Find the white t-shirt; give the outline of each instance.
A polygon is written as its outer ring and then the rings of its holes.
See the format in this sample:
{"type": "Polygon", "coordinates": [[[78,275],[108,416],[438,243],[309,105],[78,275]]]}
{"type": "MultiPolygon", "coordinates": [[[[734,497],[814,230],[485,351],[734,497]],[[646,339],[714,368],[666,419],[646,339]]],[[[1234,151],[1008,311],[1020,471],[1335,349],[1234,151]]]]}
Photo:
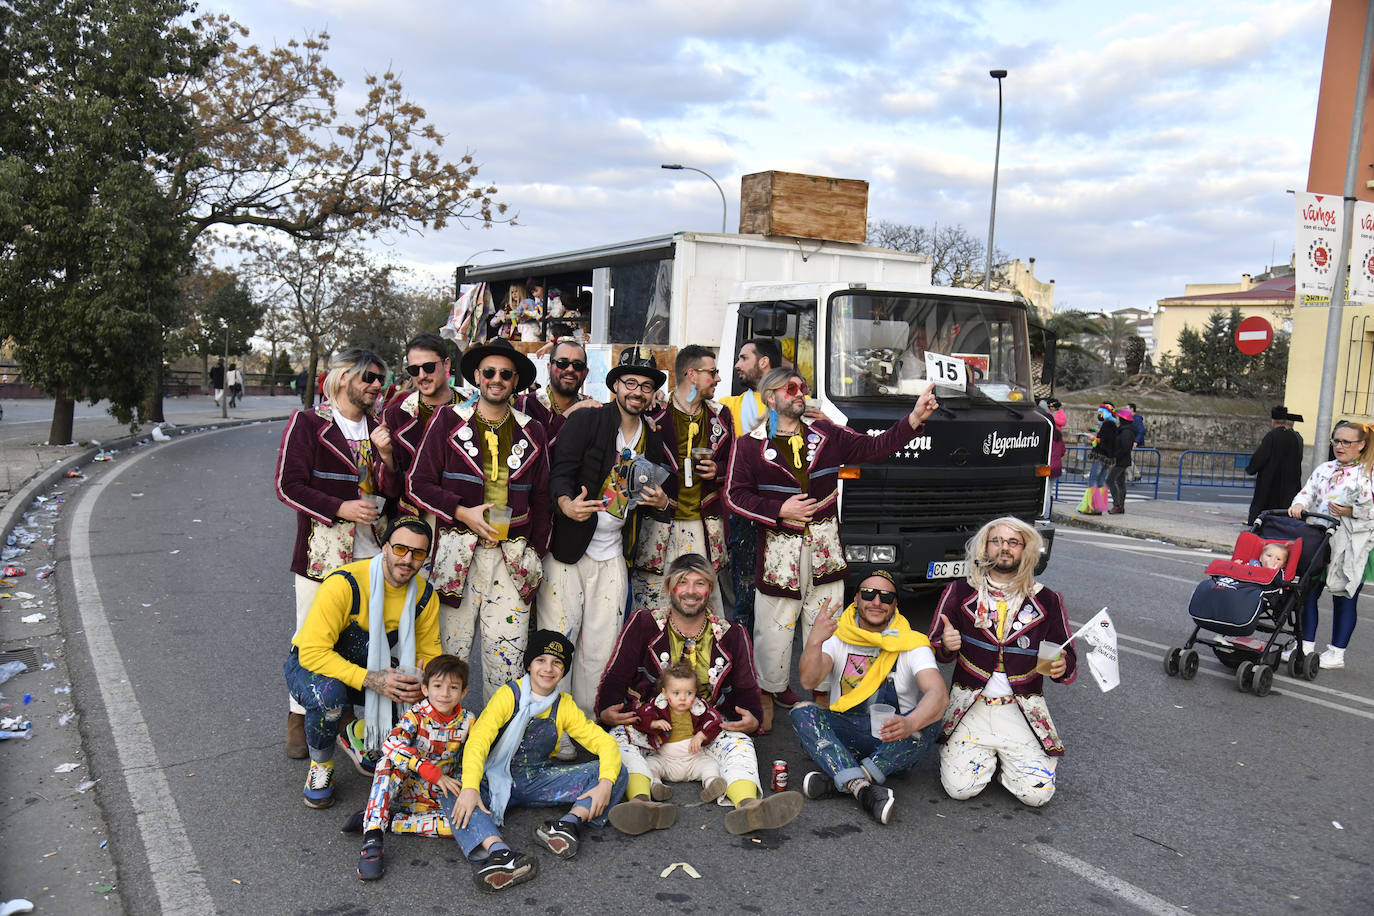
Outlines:
{"type": "MultiPolygon", "coordinates": [[[[333,415],[333,420],[345,437],[350,443],[355,459],[364,443],[371,450],[370,438],[365,416],[353,421],[335,411],[333,415]]],[[[381,548],[370,525],[357,523],[355,527],[354,544],[354,560],[371,558],[380,552],[381,548]]],[[[373,462],[381,459],[373,452],[373,462]]]]}
{"type": "MultiPolygon", "coordinates": [[[[846,687],[856,685],[867,672],[870,661],[881,652],[874,646],[858,646],[844,642],[835,634],[823,643],[821,651],[833,661],[830,679],[831,704],[842,698],[846,687]]],[[[925,646],[904,651],[900,654],[890,676],[894,681],[898,696],[898,713],[907,714],[918,704],[921,694],[916,678],[917,673],[925,669],[938,670],[933,651],[925,646]]]]}
{"type": "MultiPolygon", "coordinates": [[[[598,562],[609,560],[623,555],[622,535],[625,519],[603,511],[596,513],[596,529],[586,551],[586,557],[598,562]]],[[[616,444],[616,454],[621,454],[626,448],[635,451],[634,444],[639,442],[643,433],[642,420],[631,440],[627,442],[622,431],[617,431],[616,444]]]]}

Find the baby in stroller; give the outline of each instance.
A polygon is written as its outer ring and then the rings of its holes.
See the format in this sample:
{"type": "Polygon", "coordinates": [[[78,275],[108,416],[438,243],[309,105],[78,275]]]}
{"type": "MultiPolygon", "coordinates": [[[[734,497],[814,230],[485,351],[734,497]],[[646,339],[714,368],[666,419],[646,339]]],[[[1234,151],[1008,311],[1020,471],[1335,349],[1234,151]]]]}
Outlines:
{"type": "MultiPolygon", "coordinates": [[[[1220,662],[1237,672],[1237,686],[1261,696],[1268,694],[1284,646],[1299,639],[1303,598],[1320,577],[1326,558],[1331,531],[1322,516],[1309,516],[1309,522],[1290,518],[1283,513],[1266,511],[1255,523],[1253,530],[1240,533],[1230,559],[1212,561],[1204,571],[1209,578],[1197,584],[1187,609],[1196,626],[1183,647],[1169,650],[1165,657],[1165,673],[1190,679],[1198,670],[1197,643],[1210,647],[1220,662]]],[[[1290,661],[1291,676],[1314,679],[1316,669],[1300,658],[1296,666],[1290,661]]]]}

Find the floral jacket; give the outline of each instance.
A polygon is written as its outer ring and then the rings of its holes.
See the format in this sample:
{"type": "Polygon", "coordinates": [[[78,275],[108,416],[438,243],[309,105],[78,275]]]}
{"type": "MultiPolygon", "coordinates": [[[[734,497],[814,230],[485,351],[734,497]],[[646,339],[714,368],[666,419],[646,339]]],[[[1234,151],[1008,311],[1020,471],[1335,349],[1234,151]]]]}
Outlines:
{"type": "MultiPolygon", "coordinates": [[[[274,486],[278,499],[297,512],[297,534],[290,566],[292,572],[319,581],[334,569],[353,560],[354,523],[337,517],[341,503],[360,498],[359,475],[348,441],[333,420],[333,410],[328,404],[293,412],[283,433],[274,472],[274,486]]],[[[373,468],[372,491],[393,498],[400,493],[401,480],[377,459],[373,468]]],[[[367,414],[365,418],[369,434],[379,423],[373,416],[367,414]]]]}
{"type": "Polygon", "coordinates": [[[809,526],[778,517],[781,507],[788,498],[802,491],[792,471],[769,439],[764,425],[735,440],[726,482],[726,501],[732,511],[759,524],[755,584],[759,591],[777,597],[800,598],[802,589],[799,574],[803,544],[809,540],[812,551],[811,584],[817,585],[843,579],[847,569],[838,532],[838,474],[841,465],[879,461],[893,454],[918,434],[905,415],[880,436],[870,436],[826,420],[802,420],[807,447],[807,495],[818,502],[809,526]]]}
{"type": "MultiPolygon", "coordinates": [[[[956,661],[950,697],[939,739],[940,743],[947,740],[974,702],[978,700],[991,674],[1001,666],[1009,681],[1018,707],[1050,756],[1061,756],[1064,750],[1042,694],[1044,678],[1035,672],[1039,643],[1052,641],[1062,645],[1071,634],[1060,594],[1037,584],[1035,592],[1016,610],[1004,638],[998,641],[994,622],[988,626],[978,626],[978,591],[964,579],[957,579],[946,588],[937,607],[929,637],[938,662],[956,661]],[[944,628],[943,614],[960,633],[963,643],[957,654],[946,651],[942,644],[944,628]]],[[[1077,658],[1073,642],[1064,648],[1066,671],[1057,681],[1068,685],[1077,678],[1077,658]]]]}

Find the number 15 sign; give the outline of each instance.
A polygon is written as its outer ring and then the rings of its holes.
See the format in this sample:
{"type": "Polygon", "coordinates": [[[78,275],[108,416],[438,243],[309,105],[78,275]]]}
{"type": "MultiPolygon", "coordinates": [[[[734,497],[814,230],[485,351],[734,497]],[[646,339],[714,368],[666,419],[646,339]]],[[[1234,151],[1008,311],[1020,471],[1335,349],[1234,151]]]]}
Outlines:
{"type": "Polygon", "coordinates": [[[929,351],[925,351],[925,357],[927,378],[935,382],[937,386],[952,388],[962,391],[967,390],[967,364],[961,359],[954,358],[929,351]]]}

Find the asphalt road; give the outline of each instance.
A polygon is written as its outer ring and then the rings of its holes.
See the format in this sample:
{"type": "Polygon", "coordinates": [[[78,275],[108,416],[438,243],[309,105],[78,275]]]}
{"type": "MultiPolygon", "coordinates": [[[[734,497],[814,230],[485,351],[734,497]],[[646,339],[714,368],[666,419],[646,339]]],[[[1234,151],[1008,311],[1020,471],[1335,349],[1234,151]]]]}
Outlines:
{"type": "MultiPolygon", "coordinates": [[[[1067,744],[1055,799],[1044,809],[1026,809],[996,784],[972,802],[950,801],[939,788],[934,754],[894,786],[899,804],[891,826],[874,825],[846,800],[809,801],[797,821],[782,830],[745,838],[727,836],[715,806],[684,807],[675,828],[635,839],[604,831],[571,863],[541,855],[540,878],[511,892],[504,905],[550,913],[954,911],[1061,914],[1097,911],[1172,913],[1369,912],[1368,876],[1374,868],[1374,797],[1364,773],[1374,756],[1374,630],[1355,633],[1350,668],[1302,685],[1280,678],[1265,700],[1236,691],[1229,673],[1209,657],[1194,681],[1165,678],[1159,657],[1187,634],[1186,602],[1209,557],[1206,553],[1089,531],[1064,530],[1045,580],[1066,593],[1071,619],[1079,624],[1108,603],[1122,635],[1122,687],[1102,695],[1086,673],[1072,686],[1049,685],[1049,703],[1067,744]],[[658,875],[669,863],[686,861],[703,876],[658,875]]],[[[291,629],[293,598],[287,563],[295,518],[272,494],[271,468],[282,425],[275,423],[189,436],[97,468],[63,519],[71,562],[59,564],[63,624],[71,636],[74,697],[85,715],[90,765],[106,814],[126,908],[130,913],[468,913],[482,906],[455,844],[441,839],[388,838],[386,879],[365,885],[354,877],[359,841],[337,831],[345,816],[365,804],[367,782],[340,761],[336,807],[316,812],[300,802],[305,765],[282,756],[285,709],[282,669],[291,629]]],[[[785,758],[797,783],[807,764],[784,721],[758,745],[761,762],[785,758]]],[[[509,818],[507,836],[526,850],[537,814],[519,810],[509,818]]]]}

